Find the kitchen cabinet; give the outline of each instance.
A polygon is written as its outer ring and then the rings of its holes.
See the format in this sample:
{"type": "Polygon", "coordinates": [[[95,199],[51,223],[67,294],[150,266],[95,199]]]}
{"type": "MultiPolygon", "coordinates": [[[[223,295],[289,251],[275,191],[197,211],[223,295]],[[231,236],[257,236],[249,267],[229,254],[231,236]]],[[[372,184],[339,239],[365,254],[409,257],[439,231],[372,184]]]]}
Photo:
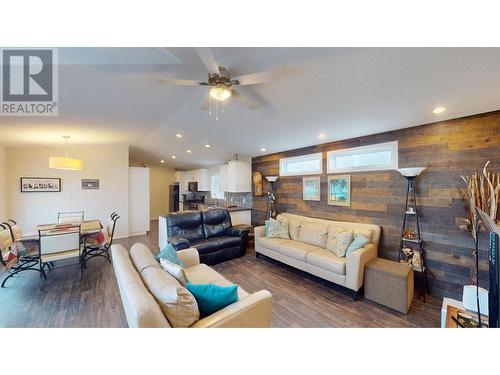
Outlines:
{"type": "Polygon", "coordinates": [[[251,164],[247,162],[236,160],[231,160],[224,164],[220,169],[220,181],[221,189],[225,192],[239,193],[252,191],[251,182],[251,164]]]}
{"type": "Polygon", "coordinates": [[[181,194],[188,191],[188,182],[198,182],[198,191],[210,191],[209,178],[208,173],[208,169],[196,169],[194,170],[183,171],[175,172],[180,174],[178,175],[180,190],[181,194]]]}

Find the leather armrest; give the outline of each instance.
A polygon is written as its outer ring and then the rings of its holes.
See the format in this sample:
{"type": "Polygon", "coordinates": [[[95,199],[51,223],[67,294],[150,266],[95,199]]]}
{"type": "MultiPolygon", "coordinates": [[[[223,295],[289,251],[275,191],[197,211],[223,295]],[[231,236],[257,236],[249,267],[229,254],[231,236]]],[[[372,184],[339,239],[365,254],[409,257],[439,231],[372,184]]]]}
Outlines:
{"type": "Polygon", "coordinates": [[[188,248],[190,249],[186,249],[178,251],[177,254],[179,258],[184,264],[185,268],[194,266],[200,264],[200,260],[198,250],[195,248],[188,248]]]}
{"type": "Polygon", "coordinates": [[[202,328],[218,327],[219,328],[266,328],[270,326],[271,316],[272,294],[265,290],[261,290],[250,295],[218,311],[213,314],[194,323],[191,327],[202,328]]]}
{"type": "Polygon", "coordinates": [[[190,244],[189,240],[186,239],[181,237],[175,236],[168,238],[168,241],[176,250],[177,251],[190,248],[190,244]]]}
{"type": "Polygon", "coordinates": [[[377,245],[370,243],[361,248],[354,251],[347,257],[346,262],[346,287],[355,291],[359,290],[363,284],[364,276],[364,268],[367,263],[373,259],[377,257],[377,245]]]}
{"type": "Polygon", "coordinates": [[[232,227],[228,229],[227,234],[227,235],[231,236],[240,237],[248,236],[249,229],[243,229],[232,227]]]}

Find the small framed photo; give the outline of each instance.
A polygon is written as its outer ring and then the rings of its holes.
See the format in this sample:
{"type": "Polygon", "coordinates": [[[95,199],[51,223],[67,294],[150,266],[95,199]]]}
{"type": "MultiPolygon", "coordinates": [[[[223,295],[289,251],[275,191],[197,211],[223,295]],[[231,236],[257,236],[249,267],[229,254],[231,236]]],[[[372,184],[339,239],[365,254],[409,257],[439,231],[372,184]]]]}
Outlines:
{"type": "Polygon", "coordinates": [[[315,176],[317,177],[303,177],[303,200],[320,201],[320,176],[315,176]]]}
{"type": "Polygon", "coordinates": [[[21,193],[36,192],[61,192],[61,178],[49,178],[27,177],[21,177],[20,182],[21,193]]]}
{"type": "Polygon", "coordinates": [[[81,180],[82,184],[82,189],[85,190],[98,190],[99,188],[99,179],[83,179],[81,180]]]}
{"type": "Polygon", "coordinates": [[[336,176],[328,176],[328,205],[350,206],[351,202],[350,194],[351,176],[349,175],[340,175],[336,176]]]}

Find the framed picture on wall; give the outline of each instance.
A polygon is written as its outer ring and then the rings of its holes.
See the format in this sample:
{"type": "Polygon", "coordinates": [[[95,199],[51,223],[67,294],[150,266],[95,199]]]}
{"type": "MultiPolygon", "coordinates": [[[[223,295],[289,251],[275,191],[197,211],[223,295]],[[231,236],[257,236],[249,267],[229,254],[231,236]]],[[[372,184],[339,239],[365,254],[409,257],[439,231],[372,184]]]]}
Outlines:
{"type": "Polygon", "coordinates": [[[85,190],[98,190],[99,188],[99,179],[82,179],[82,189],[85,190]]]}
{"type": "Polygon", "coordinates": [[[61,178],[50,178],[28,177],[21,177],[20,182],[21,192],[25,193],[28,192],[61,192],[61,178]]]}
{"type": "Polygon", "coordinates": [[[315,176],[317,177],[303,177],[303,200],[321,201],[320,200],[320,176],[315,176]]]}
{"type": "Polygon", "coordinates": [[[350,193],[351,175],[339,175],[337,176],[328,176],[328,204],[331,205],[346,206],[350,206],[350,200],[351,202],[350,193]]]}

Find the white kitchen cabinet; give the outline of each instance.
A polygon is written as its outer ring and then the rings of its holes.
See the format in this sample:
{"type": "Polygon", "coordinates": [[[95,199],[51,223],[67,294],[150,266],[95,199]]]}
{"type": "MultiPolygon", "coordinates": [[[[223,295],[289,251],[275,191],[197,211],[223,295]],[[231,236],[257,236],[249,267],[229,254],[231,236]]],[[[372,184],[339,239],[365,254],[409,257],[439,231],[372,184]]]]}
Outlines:
{"type": "Polygon", "coordinates": [[[231,160],[223,165],[220,170],[220,177],[221,189],[225,192],[239,193],[252,191],[251,182],[251,164],[247,162],[235,160],[231,160]]]}
{"type": "Polygon", "coordinates": [[[180,190],[182,194],[188,191],[188,182],[198,182],[198,191],[211,191],[209,182],[208,169],[194,169],[196,170],[180,171],[175,173],[179,173],[179,180],[180,190]]]}
{"type": "Polygon", "coordinates": [[[197,169],[195,174],[195,178],[197,179],[193,180],[198,182],[198,190],[201,191],[210,191],[211,189],[209,182],[208,169],[197,169]]]}

